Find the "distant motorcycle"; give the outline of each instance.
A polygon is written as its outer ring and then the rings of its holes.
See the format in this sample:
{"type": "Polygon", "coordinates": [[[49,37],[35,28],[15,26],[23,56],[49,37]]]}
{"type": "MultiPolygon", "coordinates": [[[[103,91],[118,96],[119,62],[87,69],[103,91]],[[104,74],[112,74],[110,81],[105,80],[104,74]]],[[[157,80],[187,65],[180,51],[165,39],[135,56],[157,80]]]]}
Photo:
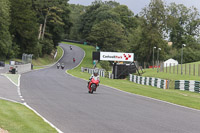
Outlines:
{"type": "Polygon", "coordinates": [[[75,63],[75,58],[73,58],[73,62],[75,63]]]}
{"type": "Polygon", "coordinates": [[[95,90],[96,92],[96,90],[99,85],[99,80],[94,80],[96,79],[92,78],[89,83],[88,85],[88,89],[89,91],[88,92],[92,94],[95,90]]]}
{"type": "Polygon", "coordinates": [[[57,64],[57,69],[61,68],[60,67],[60,63],[57,64]]]}
{"type": "Polygon", "coordinates": [[[72,50],[72,46],[70,46],[70,50],[72,50]]]}
{"type": "Polygon", "coordinates": [[[65,69],[63,68],[65,67],[63,63],[61,66],[61,69],[65,69]]]}

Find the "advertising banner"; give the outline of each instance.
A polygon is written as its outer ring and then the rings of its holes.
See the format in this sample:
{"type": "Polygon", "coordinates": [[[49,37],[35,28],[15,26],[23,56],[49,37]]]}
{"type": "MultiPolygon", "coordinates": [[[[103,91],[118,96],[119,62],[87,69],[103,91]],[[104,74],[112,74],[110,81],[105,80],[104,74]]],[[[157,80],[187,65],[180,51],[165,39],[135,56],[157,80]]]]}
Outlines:
{"type": "Polygon", "coordinates": [[[134,60],[134,53],[125,53],[111,52],[100,52],[100,60],[111,61],[124,61],[133,62],[134,60]]]}

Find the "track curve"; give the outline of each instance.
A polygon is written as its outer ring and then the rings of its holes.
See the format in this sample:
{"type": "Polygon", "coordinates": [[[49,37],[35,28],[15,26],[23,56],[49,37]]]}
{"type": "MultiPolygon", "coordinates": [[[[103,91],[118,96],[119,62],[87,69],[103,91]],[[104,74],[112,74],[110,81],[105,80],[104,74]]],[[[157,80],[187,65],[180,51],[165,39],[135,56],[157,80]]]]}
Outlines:
{"type": "MultiPolygon", "coordinates": [[[[87,82],[81,79],[66,74],[64,70],[56,69],[56,65],[46,69],[30,72],[22,75],[21,80],[21,91],[26,103],[32,107],[44,117],[62,131],[66,133],[100,133],[104,132],[109,133],[161,133],[198,133],[200,130],[199,121],[200,123],[200,111],[193,110],[176,106],[162,102],[131,94],[125,93],[100,85],[97,91],[94,95],[88,94],[86,86],[87,82]]],[[[69,48],[69,45],[61,44],[60,46],[64,49],[65,53],[63,58],[59,61],[65,63],[66,69],[71,69],[80,63],[84,55],[84,51],[81,48],[73,46],[72,52],[69,48]],[[76,63],[73,63],[72,58],[76,57],[76,63]]]]}

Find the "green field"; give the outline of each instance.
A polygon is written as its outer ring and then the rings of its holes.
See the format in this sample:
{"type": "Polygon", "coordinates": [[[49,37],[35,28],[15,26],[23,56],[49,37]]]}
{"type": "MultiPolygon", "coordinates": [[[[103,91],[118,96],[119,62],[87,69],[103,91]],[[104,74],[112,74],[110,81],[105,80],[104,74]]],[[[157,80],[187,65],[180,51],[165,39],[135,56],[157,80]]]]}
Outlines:
{"type": "MultiPolygon", "coordinates": [[[[198,75],[198,71],[197,67],[200,62],[194,62],[194,63],[183,64],[183,73],[181,76],[181,65],[178,65],[178,68],[179,70],[177,74],[177,66],[173,67],[171,67],[171,72],[170,74],[170,69],[169,67],[165,68],[165,71],[163,72],[157,72],[157,69],[145,69],[143,74],[142,75],[142,76],[147,77],[156,77],[158,78],[170,80],[170,84],[169,87],[170,89],[174,89],[175,85],[173,84],[175,84],[175,80],[193,80],[200,81],[200,77],[198,75]],[[197,76],[189,75],[189,70],[188,68],[189,64],[191,64],[192,67],[195,63],[196,66],[195,69],[196,67],[195,74],[197,76]],[[186,70],[185,67],[186,65],[187,67],[187,68],[186,70]],[[185,69],[186,71],[186,75],[185,73],[185,69]],[[167,73],[166,71],[167,68],[167,73]],[[175,73],[172,72],[174,71],[175,73]]],[[[191,73],[193,73],[193,69],[190,70],[192,70],[191,73]]]]}
{"type": "MultiPolygon", "coordinates": [[[[166,90],[160,89],[150,86],[141,85],[131,82],[127,80],[119,80],[104,78],[101,77],[101,84],[102,84],[116,88],[120,90],[149,97],[165,101],[180,105],[189,107],[197,109],[200,109],[200,94],[186,91],[183,91],[171,89],[166,90]]],[[[95,48],[90,46],[83,45],[79,44],[67,43],[65,44],[75,45],[80,47],[85,51],[86,55],[83,61],[80,66],[72,70],[68,70],[67,72],[75,76],[83,79],[88,80],[90,76],[90,74],[81,72],[81,67],[88,67],[92,68],[92,51],[95,51],[95,48]]],[[[152,74],[155,78],[157,75],[152,74]]],[[[148,74],[147,70],[145,74],[148,74]]]]}
{"type": "MultiPolygon", "coordinates": [[[[200,65],[200,61],[198,62],[194,62],[190,63],[182,64],[182,75],[192,76],[196,76],[200,78],[200,68],[199,70],[200,66],[198,65],[200,65]]],[[[165,73],[169,73],[177,75],[181,75],[181,66],[180,64],[177,66],[171,66],[171,69],[170,67],[166,67],[164,70],[165,73]]]]}
{"type": "Polygon", "coordinates": [[[190,63],[184,64],[182,66],[182,76],[181,73],[181,65],[176,66],[166,67],[164,68],[164,72],[157,72],[157,71],[156,67],[155,69],[147,69],[143,70],[146,72],[145,73],[141,75],[145,76],[149,76],[153,77],[154,76],[167,79],[176,80],[200,80],[199,72],[200,72],[199,68],[200,62],[192,62],[194,63],[190,63]],[[193,67],[195,64],[195,69],[193,69],[193,67]],[[189,64],[190,66],[190,72],[189,69],[189,64]],[[177,68],[178,66],[178,70],[177,72],[177,68]]]}
{"type": "Polygon", "coordinates": [[[0,100],[0,128],[2,128],[6,130],[10,133],[56,133],[57,131],[48,124],[45,122],[44,122],[42,118],[41,118],[37,115],[31,110],[27,108],[23,105],[18,103],[14,103],[2,100],[0,100]]]}
{"type": "Polygon", "coordinates": [[[39,58],[35,60],[32,60],[32,63],[34,67],[34,69],[39,69],[43,68],[47,65],[53,64],[54,63],[58,61],[61,57],[63,53],[63,51],[61,47],[59,45],[57,48],[57,53],[58,53],[55,59],[51,58],[53,57],[49,55],[45,55],[43,58],[39,58]]]}

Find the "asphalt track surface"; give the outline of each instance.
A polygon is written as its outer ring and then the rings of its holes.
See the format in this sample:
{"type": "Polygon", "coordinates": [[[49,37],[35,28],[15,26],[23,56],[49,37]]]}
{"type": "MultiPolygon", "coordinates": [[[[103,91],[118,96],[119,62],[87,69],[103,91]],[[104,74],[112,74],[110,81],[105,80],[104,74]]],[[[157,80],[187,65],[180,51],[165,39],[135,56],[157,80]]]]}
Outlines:
{"type": "MultiPolygon", "coordinates": [[[[58,69],[54,66],[49,68],[41,70],[30,72],[22,75],[21,80],[21,91],[26,103],[29,105],[44,117],[62,131],[66,133],[200,133],[200,111],[185,108],[159,101],[123,92],[101,85],[97,88],[97,92],[89,95],[86,87],[87,81],[71,76],[65,73],[65,70],[58,69]]],[[[66,69],[70,69],[79,64],[85,53],[79,48],[74,46],[72,51],[69,50],[69,45],[62,44],[63,49],[65,50],[65,54],[60,62],[64,62],[66,66],[66,69]],[[71,62],[74,56],[76,59],[76,63],[71,62]]]]}
{"type": "Polygon", "coordinates": [[[4,77],[6,76],[0,75],[0,99],[3,99],[12,100],[16,102],[19,102],[20,104],[21,100],[19,96],[17,90],[18,92],[18,90],[17,86],[16,86],[7,79],[9,78],[4,77]]]}

